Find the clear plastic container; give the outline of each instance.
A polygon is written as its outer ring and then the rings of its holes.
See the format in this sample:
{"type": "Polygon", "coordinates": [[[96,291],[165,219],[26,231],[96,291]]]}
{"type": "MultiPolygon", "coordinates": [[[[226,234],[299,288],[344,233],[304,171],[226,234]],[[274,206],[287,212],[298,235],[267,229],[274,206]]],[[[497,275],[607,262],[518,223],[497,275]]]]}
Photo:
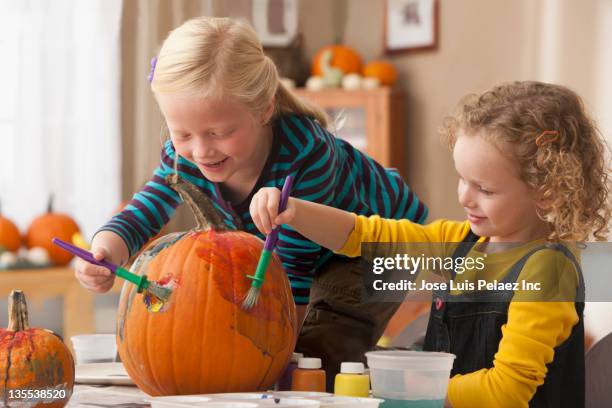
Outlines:
{"type": "Polygon", "coordinates": [[[414,351],[375,351],[365,353],[370,371],[370,376],[373,396],[386,400],[382,407],[429,407],[434,408],[443,406],[447,391],[450,374],[455,356],[449,353],[414,351]]]}
{"type": "Polygon", "coordinates": [[[76,364],[103,363],[111,362],[115,361],[117,350],[115,335],[113,334],[91,334],[87,335],[80,335],[72,336],[71,339],[76,357],[76,364]]]}

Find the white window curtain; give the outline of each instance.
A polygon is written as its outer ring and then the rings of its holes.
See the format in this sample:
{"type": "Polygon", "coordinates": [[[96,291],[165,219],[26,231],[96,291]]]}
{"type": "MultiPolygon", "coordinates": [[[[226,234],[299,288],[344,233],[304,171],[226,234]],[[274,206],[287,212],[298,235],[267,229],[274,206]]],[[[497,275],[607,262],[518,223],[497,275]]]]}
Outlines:
{"type": "Polygon", "coordinates": [[[85,237],[89,238],[109,217],[120,200],[120,36],[122,0],[0,0],[0,199],[3,215],[14,220],[24,233],[33,218],[45,211],[48,195],[53,194],[56,211],[71,215],[80,226],[85,237]]]}

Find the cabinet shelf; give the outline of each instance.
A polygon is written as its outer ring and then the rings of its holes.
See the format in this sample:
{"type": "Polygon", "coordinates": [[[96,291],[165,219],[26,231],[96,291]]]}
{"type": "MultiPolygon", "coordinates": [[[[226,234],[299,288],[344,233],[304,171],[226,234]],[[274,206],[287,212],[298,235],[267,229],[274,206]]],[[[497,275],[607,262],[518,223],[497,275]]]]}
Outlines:
{"type": "Polygon", "coordinates": [[[335,135],[346,140],[354,146],[364,152],[384,166],[396,168],[405,178],[404,141],[404,93],[400,90],[387,87],[381,87],[375,89],[350,91],[339,89],[333,89],[318,91],[311,91],[301,88],[293,90],[297,95],[318,105],[323,108],[329,113],[333,123],[335,118],[344,116],[344,125],[337,130],[330,126],[335,135]]]}

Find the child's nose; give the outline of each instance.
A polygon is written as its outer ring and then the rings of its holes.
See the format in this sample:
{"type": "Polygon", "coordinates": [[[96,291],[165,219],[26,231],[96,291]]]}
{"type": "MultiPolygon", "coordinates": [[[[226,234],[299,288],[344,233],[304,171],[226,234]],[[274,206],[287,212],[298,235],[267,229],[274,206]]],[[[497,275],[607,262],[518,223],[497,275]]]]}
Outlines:
{"type": "Polygon", "coordinates": [[[206,137],[198,137],[196,142],[193,147],[193,157],[200,158],[204,159],[208,157],[213,157],[216,152],[214,146],[208,141],[206,137]]]}
{"type": "Polygon", "coordinates": [[[460,186],[458,189],[458,199],[461,206],[470,208],[475,206],[474,195],[473,193],[472,195],[471,189],[467,186],[460,186]]]}

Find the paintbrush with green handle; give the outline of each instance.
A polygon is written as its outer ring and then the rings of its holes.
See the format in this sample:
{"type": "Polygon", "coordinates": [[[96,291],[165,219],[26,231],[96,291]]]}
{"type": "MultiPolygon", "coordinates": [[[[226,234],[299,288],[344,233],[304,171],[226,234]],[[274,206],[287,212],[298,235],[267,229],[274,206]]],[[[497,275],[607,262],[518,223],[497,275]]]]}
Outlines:
{"type": "MultiPolygon", "coordinates": [[[[274,248],[278,239],[280,225],[272,230],[272,232],[267,235],[264,246],[254,276],[249,275],[248,278],[252,279],[252,284],[242,305],[242,308],[246,310],[253,308],[257,303],[262,285],[263,285],[265,274],[272,257],[274,248]]],[[[285,211],[292,188],[293,182],[293,176],[287,176],[283,185],[279,207],[279,214],[285,211]]]]}

